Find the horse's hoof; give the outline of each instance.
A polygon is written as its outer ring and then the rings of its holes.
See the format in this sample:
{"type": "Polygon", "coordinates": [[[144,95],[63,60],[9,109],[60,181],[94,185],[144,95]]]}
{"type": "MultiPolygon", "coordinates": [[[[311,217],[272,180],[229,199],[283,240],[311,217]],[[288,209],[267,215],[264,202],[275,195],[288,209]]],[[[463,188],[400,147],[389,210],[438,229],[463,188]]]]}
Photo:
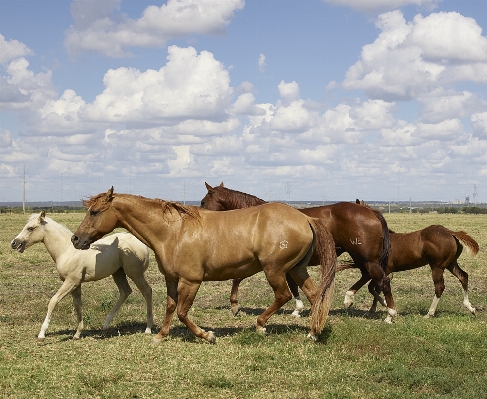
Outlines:
{"type": "Polygon", "coordinates": [[[44,343],[45,339],[46,338],[38,338],[37,341],[37,345],[42,345],[44,343]]]}
{"type": "Polygon", "coordinates": [[[298,318],[302,317],[301,316],[299,311],[298,310],[294,310],[291,315],[292,316],[298,318]]]}
{"type": "Polygon", "coordinates": [[[430,315],[429,313],[423,316],[425,317],[423,318],[428,319],[430,318],[434,315],[430,315]]]}
{"type": "Polygon", "coordinates": [[[214,332],[212,331],[208,331],[207,336],[207,341],[212,344],[216,344],[216,336],[214,332]]]}
{"type": "Polygon", "coordinates": [[[151,328],[148,327],[146,328],[144,333],[147,334],[151,334],[152,333],[151,328]]]}
{"type": "Polygon", "coordinates": [[[257,327],[257,331],[259,334],[266,335],[266,328],[264,327],[257,327]]]}
{"type": "Polygon", "coordinates": [[[310,335],[312,334],[308,333],[307,338],[311,340],[313,342],[317,342],[317,337],[314,335],[310,335]]]}
{"type": "Polygon", "coordinates": [[[236,317],[238,314],[240,310],[240,308],[238,307],[231,307],[231,310],[234,317],[236,317]]]}
{"type": "Polygon", "coordinates": [[[151,343],[153,346],[157,346],[158,345],[162,342],[162,338],[156,336],[152,339],[151,343]]]}
{"type": "Polygon", "coordinates": [[[80,336],[76,335],[75,335],[71,338],[74,340],[79,340],[80,338],[80,336]]]}

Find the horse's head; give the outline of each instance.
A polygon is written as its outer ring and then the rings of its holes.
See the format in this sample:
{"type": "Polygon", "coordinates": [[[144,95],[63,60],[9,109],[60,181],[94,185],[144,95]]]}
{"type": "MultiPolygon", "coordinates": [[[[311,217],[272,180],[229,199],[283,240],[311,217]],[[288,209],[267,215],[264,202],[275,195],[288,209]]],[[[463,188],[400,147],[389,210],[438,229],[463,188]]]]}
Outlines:
{"type": "Polygon", "coordinates": [[[11,248],[16,250],[21,253],[26,249],[36,243],[41,242],[44,238],[45,212],[44,210],[37,214],[32,214],[29,219],[27,223],[19,234],[12,240],[11,244],[11,248]]]}
{"type": "Polygon", "coordinates": [[[81,224],[73,235],[71,240],[75,248],[80,249],[88,249],[92,243],[110,232],[116,227],[117,219],[115,212],[111,207],[112,202],[114,198],[113,193],[113,186],[106,192],[93,197],[86,201],[83,201],[83,205],[89,207],[81,224]]]}
{"type": "Polygon", "coordinates": [[[218,211],[222,211],[227,209],[224,206],[221,201],[222,198],[221,195],[222,190],[219,188],[224,188],[223,181],[219,186],[211,187],[208,183],[204,182],[208,191],[208,192],[205,196],[201,201],[201,207],[209,210],[218,211]]]}

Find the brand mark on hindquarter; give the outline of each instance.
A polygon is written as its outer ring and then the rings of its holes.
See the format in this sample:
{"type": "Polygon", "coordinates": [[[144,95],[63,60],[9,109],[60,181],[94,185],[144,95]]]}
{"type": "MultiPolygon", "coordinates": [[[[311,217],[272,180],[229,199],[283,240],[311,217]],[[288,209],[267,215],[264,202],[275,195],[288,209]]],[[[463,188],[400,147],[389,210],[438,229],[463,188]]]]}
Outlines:
{"type": "Polygon", "coordinates": [[[360,238],[356,238],[353,240],[354,239],[350,239],[351,244],[354,245],[360,245],[362,244],[360,240],[360,238]]]}
{"type": "Polygon", "coordinates": [[[280,248],[283,249],[287,248],[288,246],[288,241],[286,240],[282,240],[279,245],[280,248]]]}

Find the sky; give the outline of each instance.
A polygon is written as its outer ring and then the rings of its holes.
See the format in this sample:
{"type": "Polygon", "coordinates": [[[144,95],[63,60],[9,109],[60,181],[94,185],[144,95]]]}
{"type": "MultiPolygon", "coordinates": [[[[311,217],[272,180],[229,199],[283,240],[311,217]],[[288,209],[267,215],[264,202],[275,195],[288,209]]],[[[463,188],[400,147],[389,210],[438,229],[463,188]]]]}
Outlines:
{"type": "Polygon", "coordinates": [[[76,201],[108,190],[112,185],[117,192],[176,201],[200,201],[206,193],[205,182],[213,186],[220,184],[271,201],[355,201],[456,201],[487,202],[487,6],[484,0],[121,0],[0,0],[0,202],[22,201],[25,190],[25,201],[76,201]]]}

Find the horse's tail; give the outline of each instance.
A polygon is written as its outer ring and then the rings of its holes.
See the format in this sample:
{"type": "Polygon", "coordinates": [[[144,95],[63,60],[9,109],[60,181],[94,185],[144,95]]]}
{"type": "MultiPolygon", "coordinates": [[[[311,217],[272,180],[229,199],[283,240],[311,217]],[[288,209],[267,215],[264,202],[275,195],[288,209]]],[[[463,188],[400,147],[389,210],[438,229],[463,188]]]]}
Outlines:
{"type": "Polygon", "coordinates": [[[479,251],[479,246],[477,242],[469,235],[463,231],[460,231],[456,232],[450,231],[451,234],[466,248],[467,252],[468,253],[473,257],[477,255],[479,251]]]}
{"type": "MultiPolygon", "coordinates": [[[[377,210],[371,208],[363,201],[356,199],[356,204],[369,208],[374,214],[380,222],[382,227],[382,244],[381,251],[379,255],[379,263],[382,269],[385,271],[387,270],[388,260],[390,253],[390,235],[391,231],[389,229],[386,221],[381,212],[377,210]]],[[[351,267],[341,268],[340,271],[346,269],[351,267]]]]}
{"type": "Polygon", "coordinates": [[[377,210],[371,209],[379,220],[381,224],[382,228],[382,244],[381,251],[379,255],[379,263],[382,269],[385,271],[387,270],[388,261],[390,253],[390,231],[388,227],[387,223],[384,217],[381,212],[377,210]]]}
{"type": "Polygon", "coordinates": [[[324,325],[330,309],[333,297],[335,282],[335,278],[337,259],[335,248],[335,244],[332,237],[321,220],[314,218],[309,218],[310,222],[315,234],[315,251],[318,255],[320,260],[321,274],[321,279],[315,300],[312,305],[311,326],[311,331],[319,333],[322,331],[324,325]]]}
{"type": "Polygon", "coordinates": [[[336,272],[341,272],[341,271],[360,267],[353,261],[348,261],[350,262],[345,262],[338,264],[337,265],[336,272]]]}

